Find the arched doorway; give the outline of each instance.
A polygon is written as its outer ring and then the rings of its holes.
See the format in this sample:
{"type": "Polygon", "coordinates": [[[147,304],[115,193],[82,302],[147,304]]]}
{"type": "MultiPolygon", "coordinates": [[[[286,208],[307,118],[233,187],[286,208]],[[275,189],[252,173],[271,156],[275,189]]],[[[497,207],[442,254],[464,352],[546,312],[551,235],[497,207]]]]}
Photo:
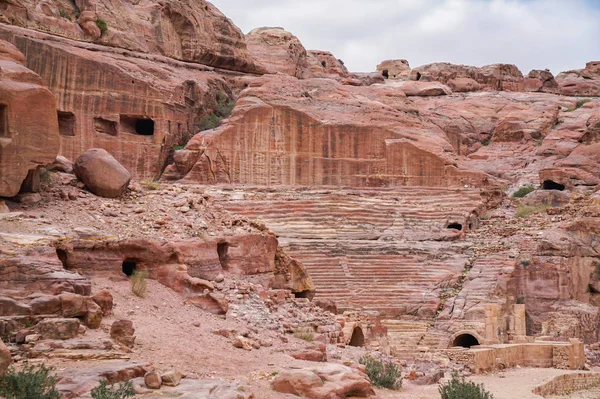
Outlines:
{"type": "Polygon", "coordinates": [[[470,347],[479,345],[479,342],[477,338],[471,334],[465,333],[466,334],[461,334],[455,337],[452,343],[453,348],[454,347],[459,347],[470,348],[470,347]]]}
{"type": "Polygon", "coordinates": [[[135,260],[127,259],[123,261],[122,266],[122,271],[126,276],[131,277],[134,273],[136,271],[137,263],[135,260]]]}
{"type": "Polygon", "coordinates": [[[359,327],[355,327],[353,330],[351,338],[349,344],[349,346],[361,347],[364,346],[364,335],[362,329],[359,327]]]}

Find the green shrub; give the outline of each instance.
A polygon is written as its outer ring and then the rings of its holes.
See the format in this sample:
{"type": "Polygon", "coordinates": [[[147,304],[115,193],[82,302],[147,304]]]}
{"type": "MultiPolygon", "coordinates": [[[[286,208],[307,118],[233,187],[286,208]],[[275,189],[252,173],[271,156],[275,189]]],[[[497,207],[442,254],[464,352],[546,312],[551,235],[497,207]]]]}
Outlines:
{"type": "Polygon", "coordinates": [[[535,187],[531,186],[524,186],[520,188],[513,194],[513,197],[518,198],[522,198],[524,197],[535,190],[535,187]]]}
{"type": "Polygon", "coordinates": [[[101,18],[97,18],[96,23],[96,24],[102,33],[103,33],[107,32],[108,28],[108,24],[107,23],[104,19],[101,18]]]}
{"type": "Polygon", "coordinates": [[[174,151],[181,150],[185,148],[185,145],[175,145],[177,146],[173,146],[172,149],[174,151]]]}
{"type": "Polygon", "coordinates": [[[215,129],[217,127],[218,127],[221,121],[221,118],[214,113],[210,113],[209,115],[202,117],[199,123],[200,131],[215,129]]]}
{"type": "Polygon", "coordinates": [[[591,101],[591,99],[589,98],[585,98],[577,101],[575,105],[569,107],[564,111],[567,112],[571,112],[580,108],[585,104],[591,101]]]}
{"type": "Polygon", "coordinates": [[[516,301],[517,304],[524,304],[525,302],[525,298],[521,296],[522,297],[518,297],[516,301]]]}
{"type": "Polygon", "coordinates": [[[526,259],[525,259],[521,261],[521,265],[525,267],[526,267],[530,264],[530,260],[526,259]]]}
{"type": "Polygon", "coordinates": [[[490,138],[488,138],[484,140],[483,139],[482,144],[484,146],[488,146],[490,143],[490,138]]]}
{"type": "Polygon", "coordinates": [[[439,387],[439,392],[441,395],[441,399],[493,399],[493,395],[484,389],[483,383],[478,385],[469,381],[465,381],[465,377],[459,378],[457,373],[453,373],[451,380],[439,387]]]}
{"type": "Polygon", "coordinates": [[[59,399],[60,395],[56,388],[56,380],[54,376],[49,374],[53,369],[42,364],[36,365],[25,364],[22,370],[18,371],[11,367],[5,374],[0,377],[0,395],[6,399],[59,399]]]}
{"type": "Polygon", "coordinates": [[[535,213],[540,213],[545,211],[548,207],[547,205],[541,204],[543,205],[529,206],[519,204],[517,207],[517,211],[516,216],[520,218],[525,218],[535,213]]]}
{"type": "Polygon", "coordinates": [[[122,382],[118,384],[108,384],[107,380],[102,380],[98,386],[91,391],[91,395],[93,399],[121,399],[130,398],[135,396],[135,392],[131,381],[122,382]]]}
{"type": "Polygon", "coordinates": [[[308,342],[312,342],[314,339],[314,330],[310,327],[298,327],[294,329],[294,333],[293,334],[295,338],[301,339],[308,342]]]}
{"type": "Polygon", "coordinates": [[[143,182],[144,187],[149,190],[159,190],[161,187],[159,182],[154,180],[148,179],[143,182]]]}
{"type": "Polygon", "coordinates": [[[401,371],[395,363],[390,361],[383,361],[368,355],[366,355],[360,358],[359,363],[365,365],[366,370],[365,371],[374,386],[383,388],[394,389],[399,389],[402,385],[401,371]]]}
{"type": "Polygon", "coordinates": [[[131,277],[131,288],[133,293],[138,297],[145,298],[147,293],[147,272],[143,270],[141,271],[134,271],[131,277]]]}
{"type": "Polygon", "coordinates": [[[61,10],[60,9],[59,13],[61,17],[70,20],[68,21],[72,21],[71,15],[70,17],[65,11],[61,10]]]}

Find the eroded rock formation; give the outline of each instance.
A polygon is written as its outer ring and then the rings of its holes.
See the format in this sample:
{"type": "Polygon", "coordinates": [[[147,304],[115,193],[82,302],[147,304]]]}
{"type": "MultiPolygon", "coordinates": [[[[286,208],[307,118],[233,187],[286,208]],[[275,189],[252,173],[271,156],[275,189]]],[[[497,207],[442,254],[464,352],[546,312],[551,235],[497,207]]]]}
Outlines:
{"type": "Polygon", "coordinates": [[[25,66],[25,57],[16,47],[0,39],[0,196],[9,197],[15,196],[19,191],[23,182],[27,176],[38,168],[53,161],[58,152],[58,126],[56,114],[56,101],[51,92],[43,86],[43,81],[38,75],[25,66]]]}

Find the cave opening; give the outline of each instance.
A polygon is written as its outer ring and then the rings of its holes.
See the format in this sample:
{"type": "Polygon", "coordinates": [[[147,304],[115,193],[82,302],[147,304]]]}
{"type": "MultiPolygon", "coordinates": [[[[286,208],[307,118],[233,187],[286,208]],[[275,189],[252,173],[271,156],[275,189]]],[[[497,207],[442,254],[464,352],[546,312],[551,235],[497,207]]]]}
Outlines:
{"type": "Polygon", "coordinates": [[[382,76],[386,79],[390,78],[389,77],[389,72],[387,69],[382,71],[382,76]]]}
{"type": "Polygon", "coordinates": [[[321,64],[323,68],[326,68],[327,66],[326,61],[322,61],[321,64]]]}
{"type": "Polygon", "coordinates": [[[459,347],[470,348],[470,347],[479,345],[477,338],[470,334],[459,334],[453,341],[452,346],[455,347],[459,347]]]}
{"type": "Polygon", "coordinates": [[[8,114],[7,105],[4,104],[0,104],[0,138],[10,138],[10,133],[8,125],[8,114]]]}
{"type": "Polygon", "coordinates": [[[68,264],[68,255],[66,251],[62,249],[58,249],[57,247],[56,252],[56,254],[58,258],[61,262],[63,266],[63,268],[68,269],[69,269],[68,264]]]}
{"type": "Polygon", "coordinates": [[[551,180],[545,180],[542,185],[542,188],[545,190],[556,190],[561,191],[565,190],[565,186],[561,184],[555,182],[551,180]]]}
{"type": "Polygon", "coordinates": [[[127,259],[123,261],[122,266],[122,271],[126,276],[130,277],[135,273],[137,265],[137,263],[135,260],[127,259]]]}
{"type": "Polygon", "coordinates": [[[417,72],[416,76],[416,80],[419,81],[422,77],[421,73],[417,72]]]}
{"type": "Polygon", "coordinates": [[[229,243],[225,242],[221,242],[217,244],[217,251],[220,263],[223,269],[224,270],[228,270],[228,265],[227,263],[228,259],[229,243]]]}
{"type": "Polygon", "coordinates": [[[349,344],[349,346],[360,347],[364,346],[364,335],[362,329],[359,327],[355,327],[353,330],[351,338],[349,344]]]}
{"type": "Polygon", "coordinates": [[[71,112],[57,111],[58,122],[59,126],[59,134],[63,136],[75,136],[75,115],[71,112]]]}
{"type": "Polygon", "coordinates": [[[155,132],[155,123],[153,119],[146,117],[131,116],[125,115],[120,115],[120,122],[121,130],[126,133],[144,136],[153,136],[155,132]]]}
{"type": "Polygon", "coordinates": [[[462,224],[456,223],[451,223],[446,227],[449,229],[453,229],[458,231],[462,231],[463,227],[462,224]]]}

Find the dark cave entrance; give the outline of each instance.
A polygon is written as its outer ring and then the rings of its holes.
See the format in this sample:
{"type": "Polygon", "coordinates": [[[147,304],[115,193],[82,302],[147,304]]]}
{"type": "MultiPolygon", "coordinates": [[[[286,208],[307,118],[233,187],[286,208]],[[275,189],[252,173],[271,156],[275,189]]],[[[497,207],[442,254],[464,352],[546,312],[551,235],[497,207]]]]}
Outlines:
{"type": "Polygon", "coordinates": [[[453,229],[458,231],[462,231],[463,227],[462,224],[456,223],[451,223],[446,227],[449,229],[453,229]]]}
{"type": "Polygon", "coordinates": [[[470,334],[460,334],[453,340],[452,345],[454,347],[459,347],[470,348],[470,347],[479,345],[477,338],[470,334]]]}
{"type": "Polygon", "coordinates": [[[122,271],[126,276],[130,277],[135,273],[137,265],[137,263],[135,260],[127,259],[123,261],[122,266],[122,271]]]}
{"type": "Polygon", "coordinates": [[[217,244],[217,251],[220,263],[223,269],[224,270],[228,270],[228,263],[227,265],[228,257],[229,243],[225,242],[221,242],[217,244]]]}
{"type": "Polygon", "coordinates": [[[322,61],[321,64],[323,68],[326,68],[327,66],[326,62],[324,61],[322,61]]]}
{"type": "Polygon", "coordinates": [[[419,81],[422,77],[421,73],[417,72],[416,76],[416,80],[419,81]]]}
{"type": "Polygon", "coordinates": [[[561,184],[555,182],[551,180],[545,180],[543,183],[542,188],[545,190],[556,190],[561,191],[565,190],[565,186],[561,184]]]}
{"type": "Polygon", "coordinates": [[[139,135],[146,136],[150,136],[154,135],[155,131],[155,123],[153,119],[145,117],[140,117],[124,115],[120,115],[120,123],[122,131],[126,133],[139,135]]]}
{"type": "Polygon", "coordinates": [[[66,251],[61,249],[56,249],[56,254],[58,258],[61,262],[64,268],[65,269],[69,269],[68,264],[68,255],[66,251]]]}
{"type": "Polygon", "coordinates": [[[382,72],[382,76],[386,79],[390,78],[389,77],[389,71],[387,70],[383,70],[382,72]]]}
{"type": "Polygon", "coordinates": [[[349,346],[360,347],[364,346],[364,335],[362,329],[359,327],[355,327],[352,334],[349,344],[349,346]]]}

